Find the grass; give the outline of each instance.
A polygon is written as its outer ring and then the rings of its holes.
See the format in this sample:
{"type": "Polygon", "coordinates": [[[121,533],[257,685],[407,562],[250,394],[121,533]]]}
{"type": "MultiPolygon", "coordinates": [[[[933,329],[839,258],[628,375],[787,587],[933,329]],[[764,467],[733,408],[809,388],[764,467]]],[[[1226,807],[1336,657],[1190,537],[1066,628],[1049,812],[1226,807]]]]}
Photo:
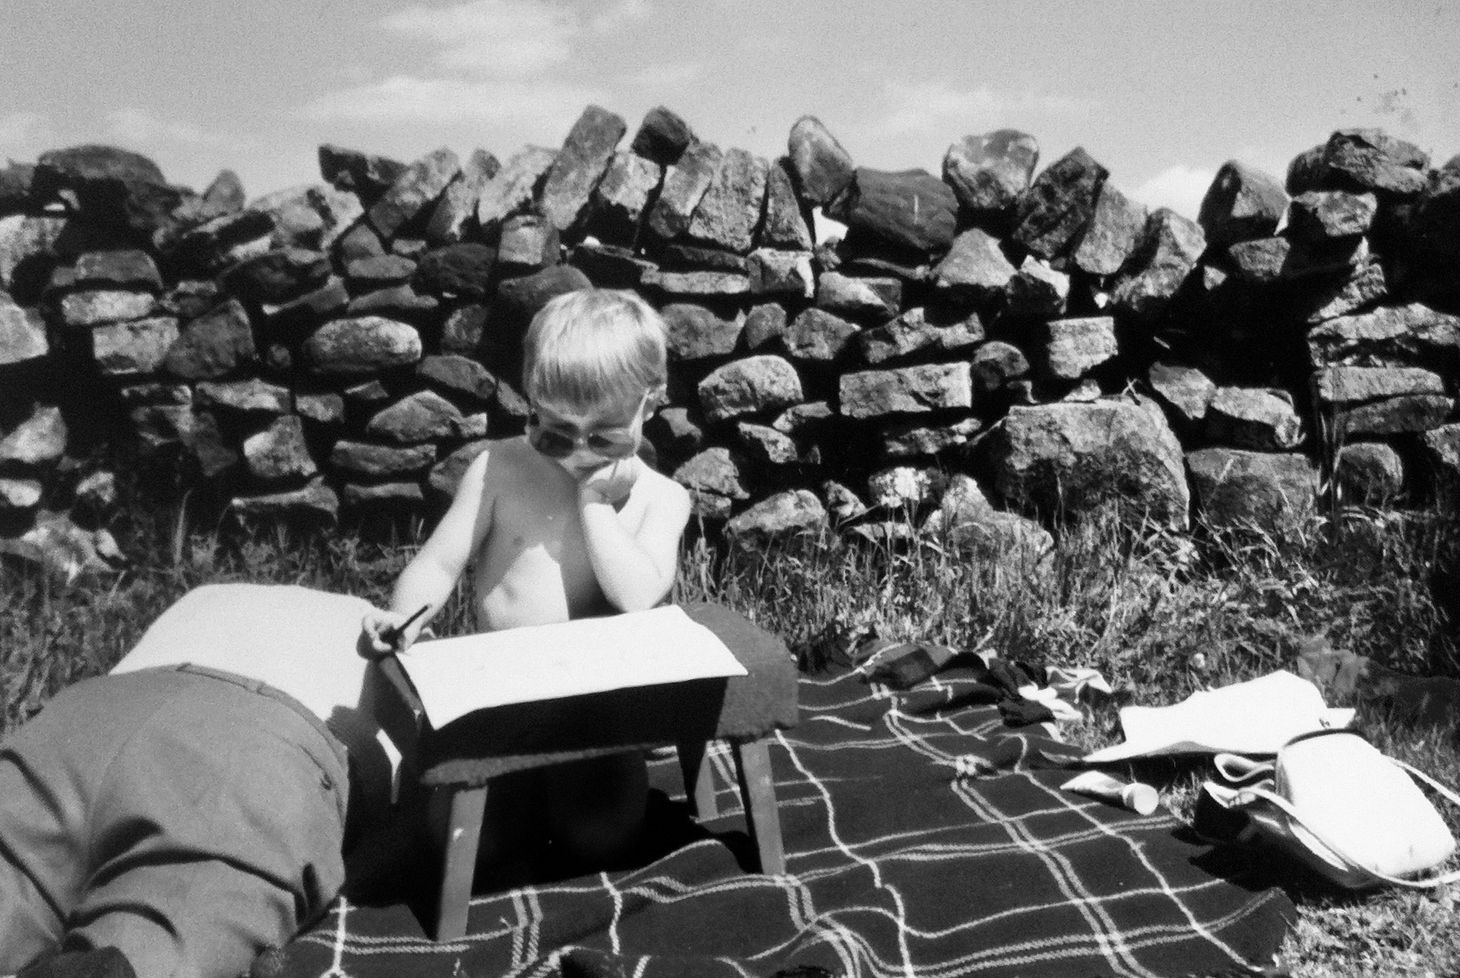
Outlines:
{"type": "MultiPolygon", "coordinates": [[[[686,545],[677,596],[723,601],[784,636],[808,671],[824,667],[869,629],[889,638],[919,638],[1032,663],[1093,666],[1130,699],[1151,704],[1176,702],[1192,692],[1293,666],[1297,652],[1319,648],[1348,650],[1404,672],[1460,677],[1460,636],[1446,609],[1448,576],[1460,565],[1460,531],[1441,513],[1348,511],[1335,521],[1317,518],[1280,536],[1256,531],[1175,535],[1108,510],[1062,528],[1049,555],[968,553],[946,539],[884,545],[834,537],[802,538],[753,551],[719,548],[698,534],[686,545]]],[[[419,525],[369,539],[347,532],[237,534],[190,523],[180,512],[146,511],[117,532],[138,563],[114,580],[68,589],[14,566],[0,566],[0,681],[6,730],[25,719],[62,685],[109,667],[166,605],[194,585],[230,579],[301,583],[381,600],[420,537],[419,525]]],[[[1283,962],[1301,978],[1363,975],[1412,976],[1460,974],[1460,942],[1450,894],[1386,891],[1357,898],[1293,890],[1302,917],[1283,947],[1283,962]]],[[[1452,785],[1460,785],[1454,728],[1416,728],[1362,709],[1361,723],[1380,747],[1452,785]]],[[[1114,703],[1066,731],[1078,746],[1089,748],[1120,739],[1114,703]]],[[[1206,772],[1169,765],[1162,769],[1165,802],[1184,812],[1206,772]]],[[[464,599],[448,613],[464,621],[464,599]]]]}

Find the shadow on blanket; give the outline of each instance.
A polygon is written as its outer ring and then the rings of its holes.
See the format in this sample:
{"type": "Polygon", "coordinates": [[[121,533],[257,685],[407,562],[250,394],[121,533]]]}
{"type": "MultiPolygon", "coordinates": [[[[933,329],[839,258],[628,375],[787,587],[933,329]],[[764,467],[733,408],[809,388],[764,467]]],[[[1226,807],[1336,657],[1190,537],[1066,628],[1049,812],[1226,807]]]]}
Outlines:
{"type": "Polygon", "coordinates": [[[1222,857],[1219,870],[1208,848],[1163,810],[1149,818],[1057,789],[1069,772],[1038,769],[1041,750],[1063,751],[1037,727],[1007,728],[995,708],[934,709],[967,694],[962,678],[939,679],[897,692],[844,674],[801,679],[801,726],[780,736],[771,749],[789,868],[785,877],[747,876],[731,769],[719,755],[714,764],[727,819],[698,831],[685,816],[672,757],[650,765],[656,784],[666,793],[654,804],[658,851],[639,866],[481,893],[473,900],[466,938],[439,945],[426,938],[416,914],[407,905],[364,906],[342,898],[327,917],[269,962],[273,974],[375,976],[758,976],[829,973],[859,976],[1177,976],[1238,973],[1268,965],[1295,914],[1291,901],[1255,868],[1222,857]]]}

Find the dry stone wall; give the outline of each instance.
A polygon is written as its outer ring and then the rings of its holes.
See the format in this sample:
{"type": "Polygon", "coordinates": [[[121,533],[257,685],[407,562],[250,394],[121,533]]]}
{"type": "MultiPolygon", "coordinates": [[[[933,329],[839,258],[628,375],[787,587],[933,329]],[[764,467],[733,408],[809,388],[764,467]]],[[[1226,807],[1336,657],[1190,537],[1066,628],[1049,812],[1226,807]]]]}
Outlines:
{"type": "Polygon", "coordinates": [[[528,146],[502,158],[479,148],[464,159],[444,147],[407,163],[330,145],[319,148],[320,182],[250,199],[226,170],[202,194],[170,184],[150,159],[108,146],[64,148],[0,171],[0,518],[6,550],[34,553],[56,543],[94,551],[117,497],[119,449],[174,474],[178,491],[205,486],[239,518],[264,521],[431,508],[449,495],[464,465],[491,439],[520,432],[526,410],[518,381],[521,337],[532,315],[553,295],[590,285],[638,290],[669,323],[671,400],[647,426],[660,466],[692,490],[700,517],[746,538],[829,524],[880,534],[923,521],[997,547],[1042,538],[1037,519],[1118,494],[1177,527],[1198,511],[1214,522],[1279,522],[1305,512],[1321,490],[1351,501],[1421,503],[1460,485],[1460,426],[1453,422],[1460,346],[1460,158],[1437,168],[1415,147],[1375,130],[1341,130],[1295,159],[1283,179],[1231,161],[1218,172],[1195,220],[1139,204],[1082,148],[1042,167],[1036,137],[1009,129],[963,137],[949,146],[939,174],[860,167],[819,120],[805,116],[790,129],[786,155],[773,161],[704,140],[668,108],[651,110],[630,139],[624,118],[590,105],[556,149],[528,146]],[[846,226],[841,237],[816,242],[818,213],[846,226]]]}

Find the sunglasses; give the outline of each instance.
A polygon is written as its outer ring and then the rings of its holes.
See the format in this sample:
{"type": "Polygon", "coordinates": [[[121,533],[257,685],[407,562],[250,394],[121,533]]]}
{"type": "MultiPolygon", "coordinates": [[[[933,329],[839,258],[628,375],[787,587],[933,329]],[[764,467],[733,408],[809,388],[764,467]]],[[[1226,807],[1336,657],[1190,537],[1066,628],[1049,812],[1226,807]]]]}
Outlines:
{"type": "MultiPolygon", "coordinates": [[[[605,459],[620,460],[636,454],[641,439],[632,426],[604,427],[581,434],[570,428],[554,425],[544,420],[536,407],[532,406],[526,422],[526,437],[530,446],[544,456],[556,459],[567,458],[581,445],[605,459]]],[[[647,395],[636,410],[635,415],[642,411],[647,395]]]]}

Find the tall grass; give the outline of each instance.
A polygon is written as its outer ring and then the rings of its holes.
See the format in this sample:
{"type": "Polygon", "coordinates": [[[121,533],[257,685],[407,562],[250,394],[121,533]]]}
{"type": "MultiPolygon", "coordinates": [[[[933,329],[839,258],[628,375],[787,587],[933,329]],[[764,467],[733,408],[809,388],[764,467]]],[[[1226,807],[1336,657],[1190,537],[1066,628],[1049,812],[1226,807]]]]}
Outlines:
{"type": "MultiPolygon", "coordinates": [[[[1449,582],[1460,565],[1460,531],[1445,513],[1348,511],[1274,533],[1255,530],[1175,534],[1110,508],[1060,528],[1053,552],[989,552],[937,538],[802,536],[750,550],[712,544],[708,535],[695,533],[685,549],[675,596],[727,603],[785,637],[807,671],[828,668],[861,635],[925,640],[1035,664],[1095,667],[1136,702],[1172,703],[1193,692],[1293,666],[1298,651],[1318,647],[1345,649],[1404,672],[1460,677],[1460,649],[1449,582]]],[[[29,569],[0,563],[0,685],[7,731],[33,713],[63,685],[110,668],[161,610],[191,587],[218,581],[297,583],[386,601],[390,586],[421,540],[422,526],[407,523],[375,534],[277,528],[252,534],[191,523],[183,509],[143,508],[119,534],[136,563],[115,579],[66,588],[29,569]]],[[[1460,974],[1460,935],[1450,926],[1450,898],[1393,891],[1360,899],[1299,892],[1301,920],[1284,949],[1294,974],[1303,976],[1460,974]]],[[[1367,730],[1381,747],[1452,784],[1460,784],[1454,727],[1417,729],[1362,711],[1367,730]]],[[[1095,747],[1120,737],[1113,703],[1069,731],[1079,746],[1095,747]]],[[[1204,772],[1167,766],[1164,770],[1167,803],[1181,811],[1204,772]]],[[[469,628],[466,596],[460,590],[441,620],[444,634],[469,628]]]]}

